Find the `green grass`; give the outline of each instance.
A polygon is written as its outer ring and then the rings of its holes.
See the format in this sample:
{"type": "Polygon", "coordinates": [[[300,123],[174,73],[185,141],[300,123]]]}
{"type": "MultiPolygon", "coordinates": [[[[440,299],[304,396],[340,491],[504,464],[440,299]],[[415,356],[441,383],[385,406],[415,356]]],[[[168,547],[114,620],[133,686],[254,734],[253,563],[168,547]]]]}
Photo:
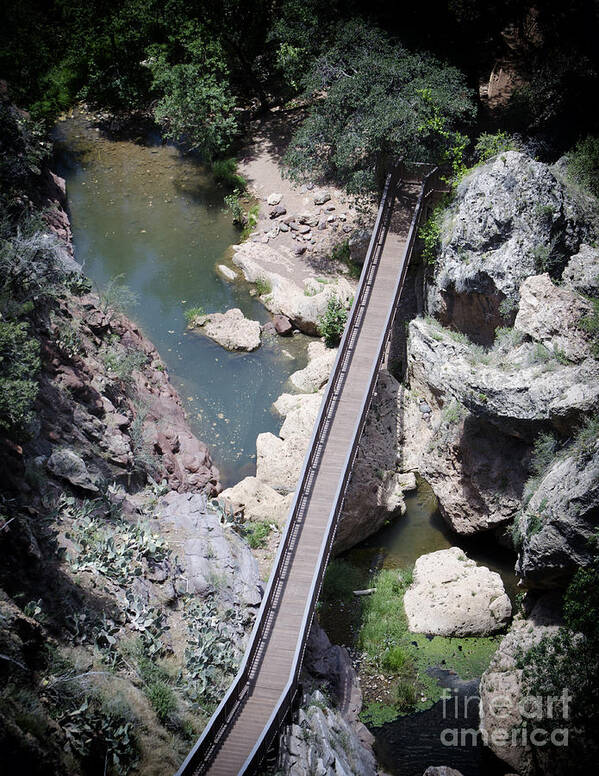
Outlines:
{"type": "Polygon", "coordinates": [[[245,192],[247,188],[247,180],[237,172],[237,161],[233,158],[217,159],[212,163],[211,168],[212,174],[216,182],[233,189],[237,190],[241,193],[245,192]]]}
{"type": "Polygon", "coordinates": [[[396,569],[384,569],[376,575],[370,584],[377,589],[364,603],[364,613],[358,643],[365,653],[369,671],[376,674],[382,673],[392,677],[391,693],[393,700],[393,706],[380,707],[375,704],[368,705],[361,719],[372,726],[391,720],[390,708],[395,710],[395,716],[415,710],[428,708],[442,697],[442,689],[430,673],[431,669],[438,667],[454,670],[464,680],[479,677],[487,667],[501,637],[483,637],[451,638],[436,636],[430,638],[423,634],[414,634],[409,631],[403,604],[403,596],[411,581],[411,572],[401,572],[396,569]]]}
{"type": "Polygon", "coordinates": [[[201,316],[205,314],[204,309],[200,306],[196,306],[194,307],[188,308],[184,311],[184,315],[188,325],[192,323],[195,318],[201,316]]]}
{"type": "Polygon", "coordinates": [[[404,575],[394,569],[384,569],[376,575],[371,584],[377,590],[365,601],[363,622],[359,638],[359,645],[379,666],[386,651],[402,643],[407,630],[407,622],[403,605],[403,596],[411,581],[411,572],[404,575]]]}
{"type": "Polygon", "coordinates": [[[255,287],[257,291],[259,296],[270,294],[272,291],[272,286],[270,282],[267,278],[257,278],[255,282],[255,287]]]}

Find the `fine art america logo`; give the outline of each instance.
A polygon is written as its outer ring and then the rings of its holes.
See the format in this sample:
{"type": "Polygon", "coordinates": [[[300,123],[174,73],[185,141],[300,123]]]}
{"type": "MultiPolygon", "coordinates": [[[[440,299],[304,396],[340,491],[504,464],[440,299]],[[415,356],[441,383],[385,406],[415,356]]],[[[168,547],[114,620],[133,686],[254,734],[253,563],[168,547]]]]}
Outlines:
{"type": "Polygon", "coordinates": [[[482,744],[495,747],[543,747],[549,745],[555,747],[566,747],[569,742],[569,729],[566,724],[570,718],[570,706],[572,697],[566,688],[560,696],[521,696],[516,704],[514,698],[507,695],[496,694],[491,697],[485,708],[485,716],[493,722],[488,731],[462,726],[478,712],[480,701],[479,695],[459,695],[454,691],[444,690],[442,701],[443,720],[449,725],[451,720],[457,726],[444,728],[440,735],[441,743],[448,747],[464,747],[482,744]]]}

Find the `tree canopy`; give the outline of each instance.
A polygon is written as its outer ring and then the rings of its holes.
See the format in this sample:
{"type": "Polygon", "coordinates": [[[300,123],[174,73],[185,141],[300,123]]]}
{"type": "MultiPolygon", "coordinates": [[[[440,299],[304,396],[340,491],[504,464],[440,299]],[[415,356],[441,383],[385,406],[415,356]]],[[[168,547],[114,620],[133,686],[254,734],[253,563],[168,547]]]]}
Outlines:
{"type": "Polygon", "coordinates": [[[305,78],[305,96],[313,103],[308,116],[294,137],[287,158],[290,174],[297,179],[316,176],[341,181],[352,193],[362,193],[374,189],[391,162],[400,159],[419,161],[440,161],[456,143],[464,142],[460,131],[474,118],[475,108],[472,94],[462,73],[456,68],[441,62],[427,53],[410,51],[393,41],[380,29],[355,20],[339,27],[333,43],[314,62],[305,78]]]}

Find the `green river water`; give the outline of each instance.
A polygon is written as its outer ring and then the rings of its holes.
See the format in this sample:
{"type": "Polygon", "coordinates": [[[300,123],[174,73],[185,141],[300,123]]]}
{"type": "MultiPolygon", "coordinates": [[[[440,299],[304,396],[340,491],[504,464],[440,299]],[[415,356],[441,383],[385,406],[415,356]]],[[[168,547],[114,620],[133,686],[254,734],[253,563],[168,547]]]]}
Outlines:
{"type": "Polygon", "coordinates": [[[225,487],[255,472],[255,439],[260,432],[277,432],[281,421],[272,413],[271,404],[282,392],[290,373],[305,366],[305,336],[282,339],[270,338],[254,353],[230,353],[201,334],[186,331],[185,307],[200,306],[207,312],[222,312],[238,306],[246,316],[264,322],[271,318],[258,301],[251,296],[246,282],[229,283],[216,272],[216,264],[230,261],[231,248],[240,238],[223,206],[224,189],[216,185],[207,170],[189,158],[183,158],[172,145],[163,145],[157,136],[138,142],[109,140],[89,127],[83,117],[76,116],[57,125],[57,170],[66,180],[76,258],[100,290],[117,275],[138,295],[138,303],[127,311],[159,351],[184,402],[194,433],[209,446],[225,487]]]}

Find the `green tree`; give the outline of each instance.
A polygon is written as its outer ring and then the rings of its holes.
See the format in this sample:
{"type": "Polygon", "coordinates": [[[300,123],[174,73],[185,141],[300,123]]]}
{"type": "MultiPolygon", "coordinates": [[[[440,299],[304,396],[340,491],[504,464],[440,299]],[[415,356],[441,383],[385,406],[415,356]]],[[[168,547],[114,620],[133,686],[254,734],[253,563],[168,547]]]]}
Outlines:
{"type": "Polygon", "coordinates": [[[335,296],[331,296],[328,300],[327,307],[323,315],[319,318],[318,323],[319,332],[324,338],[326,346],[330,348],[335,347],[339,344],[342,335],[347,321],[348,314],[347,310],[339,298],[335,296]]]}
{"type": "Polygon", "coordinates": [[[187,62],[171,65],[164,48],[152,47],[147,63],[153,75],[153,88],[162,95],[155,108],[154,115],[168,138],[183,142],[191,150],[197,151],[204,159],[211,159],[228,150],[238,130],[238,124],[235,112],[236,101],[228,79],[228,69],[222,47],[215,41],[210,41],[200,25],[190,22],[182,38],[187,62]]]}
{"type": "Polygon", "coordinates": [[[399,159],[422,161],[442,161],[451,148],[464,139],[458,130],[474,117],[474,103],[464,77],[458,70],[425,53],[411,52],[392,42],[384,32],[361,21],[352,21],[338,28],[333,44],[315,61],[306,78],[306,94],[313,102],[310,113],[293,138],[286,159],[291,177],[298,179],[316,176],[341,182],[350,192],[361,194],[372,191],[380,185],[390,164],[399,159]]]}

